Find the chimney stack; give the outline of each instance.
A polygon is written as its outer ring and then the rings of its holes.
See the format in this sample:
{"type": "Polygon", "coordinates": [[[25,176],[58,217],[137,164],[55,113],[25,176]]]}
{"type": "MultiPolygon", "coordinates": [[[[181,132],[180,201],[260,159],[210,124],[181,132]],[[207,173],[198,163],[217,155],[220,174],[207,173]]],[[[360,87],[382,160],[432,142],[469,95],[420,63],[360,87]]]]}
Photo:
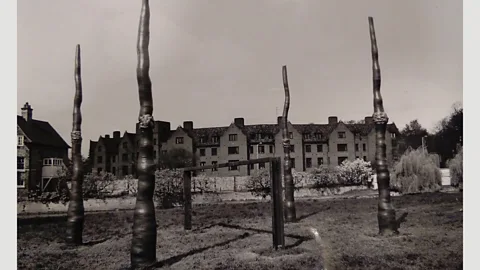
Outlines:
{"type": "Polygon", "coordinates": [[[372,116],[368,116],[364,118],[365,124],[373,124],[373,117],[372,116]]]}
{"type": "Polygon", "coordinates": [[[328,124],[337,124],[338,122],[338,117],[336,116],[331,116],[329,117],[328,118],[328,124]]]}
{"type": "Polygon", "coordinates": [[[184,121],[183,124],[183,129],[187,130],[188,131],[192,131],[193,129],[193,121],[184,121]]]}
{"type": "Polygon", "coordinates": [[[113,134],[113,138],[120,138],[121,134],[120,131],[114,131],[113,134]]]}
{"type": "Polygon", "coordinates": [[[244,118],[234,118],[234,122],[238,127],[243,128],[244,126],[244,118]]]}
{"type": "Polygon", "coordinates": [[[283,128],[283,116],[278,116],[277,119],[277,125],[280,127],[278,128],[283,128]]]}
{"type": "Polygon", "coordinates": [[[31,120],[32,120],[32,112],[33,110],[27,101],[22,109],[21,107],[22,116],[27,122],[31,120]]]}
{"type": "Polygon", "coordinates": [[[110,139],[110,135],[108,134],[107,134],[103,137],[106,139],[110,139]]]}

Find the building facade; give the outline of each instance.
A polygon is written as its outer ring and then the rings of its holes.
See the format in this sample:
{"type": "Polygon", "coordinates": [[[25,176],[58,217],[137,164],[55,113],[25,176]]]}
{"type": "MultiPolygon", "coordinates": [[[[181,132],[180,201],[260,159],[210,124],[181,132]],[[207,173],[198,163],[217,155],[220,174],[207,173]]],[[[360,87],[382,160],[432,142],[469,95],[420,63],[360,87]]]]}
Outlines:
{"type": "Polygon", "coordinates": [[[39,120],[33,119],[33,109],[27,102],[22,109],[22,115],[17,117],[17,185],[19,193],[25,193],[32,190],[50,191],[56,188],[56,181],[62,172],[68,162],[68,150],[70,147],[48,122],[39,120]]]}
{"type": "MultiPolygon", "coordinates": [[[[158,163],[160,154],[164,154],[171,150],[180,148],[192,153],[196,158],[196,165],[203,166],[235,161],[247,160],[266,157],[283,157],[283,150],[281,126],[282,117],[278,117],[276,124],[245,125],[244,118],[236,118],[229,126],[205,128],[194,128],[193,122],[186,121],[174,130],[170,130],[170,122],[155,121],[154,136],[154,159],[158,163]]],[[[292,167],[298,171],[307,171],[322,165],[340,165],[345,159],[352,160],[359,158],[372,162],[375,160],[375,131],[372,117],[365,117],[363,124],[346,124],[340,121],[334,116],[330,116],[327,124],[296,124],[288,123],[291,148],[292,167]]],[[[99,138],[99,141],[90,141],[90,156],[93,161],[93,168],[94,172],[108,171],[120,177],[130,174],[136,175],[135,164],[138,154],[138,140],[135,134],[125,132],[122,138],[118,135],[121,133],[117,131],[112,138],[108,135],[99,138]]],[[[268,164],[257,164],[249,166],[241,166],[233,168],[219,168],[211,172],[221,176],[236,176],[249,175],[253,170],[268,168],[268,164]]],[[[390,164],[397,158],[396,151],[396,137],[400,134],[395,123],[387,124],[386,138],[387,150],[387,159],[390,164]]],[[[138,132],[138,124],[136,130],[138,132]]]]}

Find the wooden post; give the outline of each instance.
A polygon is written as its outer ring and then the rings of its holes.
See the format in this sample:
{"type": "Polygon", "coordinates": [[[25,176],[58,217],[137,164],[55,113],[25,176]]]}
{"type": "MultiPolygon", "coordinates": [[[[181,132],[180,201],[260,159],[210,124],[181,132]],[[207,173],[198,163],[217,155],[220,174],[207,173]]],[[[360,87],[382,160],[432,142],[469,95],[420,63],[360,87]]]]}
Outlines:
{"type": "Polygon", "coordinates": [[[287,71],[287,67],[283,65],[282,70],[283,82],[284,86],[285,98],[283,114],[282,119],[282,131],[284,154],[284,170],[285,196],[285,218],[286,222],[296,222],[296,211],[294,201],[294,184],[291,165],[290,150],[290,141],[288,129],[288,115],[290,104],[290,93],[289,89],[287,71]]]}
{"type": "Polygon", "coordinates": [[[184,171],[183,177],[184,193],[184,229],[187,230],[191,230],[192,228],[192,207],[191,186],[191,171],[184,171]]]}
{"type": "Polygon", "coordinates": [[[136,269],[149,267],[156,262],[157,232],[155,212],[153,197],[155,186],[155,164],[153,156],[153,129],[154,125],[153,112],[152,85],[149,75],[149,70],[150,62],[148,49],[150,36],[150,15],[149,0],[142,0],[141,14],[138,31],[137,48],[137,67],[136,71],[140,106],[139,119],[139,153],[137,165],[138,179],[138,185],[136,202],[134,210],[134,217],[132,229],[131,260],[131,268],[136,269]]]}
{"type": "Polygon", "coordinates": [[[378,188],[379,194],[378,212],[379,232],[381,234],[394,234],[398,233],[398,226],[395,215],[395,210],[391,202],[389,182],[390,182],[390,174],[388,169],[386,153],[386,141],[385,136],[388,119],[387,115],[384,110],[383,101],[380,91],[381,81],[381,75],[378,58],[378,51],[374,25],[373,18],[368,17],[371,43],[371,45],[373,80],[373,94],[374,100],[373,104],[374,108],[373,119],[375,123],[376,141],[376,152],[375,156],[378,188]]]}
{"type": "Polygon", "coordinates": [[[284,228],[283,205],[282,195],[283,191],[282,189],[281,172],[281,162],[280,158],[276,158],[271,161],[270,166],[270,177],[272,192],[271,190],[272,202],[272,228],[273,246],[276,251],[279,246],[283,248],[285,244],[284,228]]]}

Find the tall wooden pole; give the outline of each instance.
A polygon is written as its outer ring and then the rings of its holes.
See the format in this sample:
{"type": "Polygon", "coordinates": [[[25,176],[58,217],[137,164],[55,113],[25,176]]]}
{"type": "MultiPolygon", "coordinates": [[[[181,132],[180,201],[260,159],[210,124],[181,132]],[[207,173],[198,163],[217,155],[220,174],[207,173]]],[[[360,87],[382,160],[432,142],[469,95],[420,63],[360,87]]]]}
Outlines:
{"type": "Polygon", "coordinates": [[[382,97],[380,92],[381,78],[380,68],[378,58],[378,52],[373,17],[368,18],[369,24],[372,59],[373,81],[373,94],[374,98],[373,107],[374,107],[373,120],[375,122],[376,140],[376,156],[375,154],[377,178],[379,195],[378,213],[379,231],[380,234],[393,234],[398,233],[398,228],[395,215],[395,211],[391,202],[389,182],[390,184],[390,174],[388,169],[386,153],[386,145],[385,136],[388,119],[387,115],[384,110],[382,97]]]}
{"type": "Polygon", "coordinates": [[[153,157],[153,128],[154,124],[153,115],[152,85],[149,75],[149,68],[150,64],[148,47],[149,45],[149,32],[150,12],[148,0],[142,0],[141,14],[138,31],[137,48],[137,70],[136,68],[140,106],[139,119],[139,155],[137,163],[138,181],[138,188],[134,215],[133,232],[131,250],[131,264],[132,268],[142,268],[150,266],[156,262],[156,248],[157,238],[155,212],[153,198],[155,183],[155,179],[154,175],[155,165],[153,157]]]}
{"type": "Polygon", "coordinates": [[[294,185],[292,173],[290,153],[290,141],[288,129],[288,113],[290,105],[290,96],[287,73],[287,67],[283,65],[282,70],[283,82],[285,95],[285,99],[282,120],[282,134],[283,138],[284,158],[284,168],[285,196],[285,205],[284,209],[285,219],[286,222],[296,222],[296,211],[294,201],[294,185]]]}
{"type": "Polygon", "coordinates": [[[78,245],[82,244],[82,237],[84,222],[84,211],[82,185],[83,183],[83,165],[81,153],[81,147],[82,143],[81,130],[82,118],[81,114],[82,92],[81,67],[81,58],[80,45],[76,46],[74,73],[75,83],[75,91],[73,111],[73,123],[71,136],[72,148],[72,154],[73,170],[69,204],[67,212],[67,224],[66,239],[68,244],[78,245]]]}

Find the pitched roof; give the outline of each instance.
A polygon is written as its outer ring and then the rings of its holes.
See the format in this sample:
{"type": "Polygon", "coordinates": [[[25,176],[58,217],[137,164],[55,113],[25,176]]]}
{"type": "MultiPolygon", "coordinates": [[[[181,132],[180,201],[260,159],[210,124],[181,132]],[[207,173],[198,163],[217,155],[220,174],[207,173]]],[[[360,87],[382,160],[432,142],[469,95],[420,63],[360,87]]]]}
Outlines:
{"type": "Polygon", "coordinates": [[[106,138],[101,136],[99,140],[99,141],[101,140],[105,146],[107,152],[111,154],[116,154],[118,153],[118,149],[121,141],[121,138],[106,138]]]}
{"type": "Polygon", "coordinates": [[[37,144],[62,148],[71,148],[48,122],[32,119],[28,122],[21,116],[17,116],[17,125],[20,127],[27,137],[31,139],[32,143],[37,144]]]}
{"type": "Polygon", "coordinates": [[[255,125],[245,125],[243,129],[244,129],[247,134],[248,135],[261,133],[262,134],[269,134],[273,135],[277,134],[280,130],[278,125],[276,124],[259,124],[255,125]]]}

